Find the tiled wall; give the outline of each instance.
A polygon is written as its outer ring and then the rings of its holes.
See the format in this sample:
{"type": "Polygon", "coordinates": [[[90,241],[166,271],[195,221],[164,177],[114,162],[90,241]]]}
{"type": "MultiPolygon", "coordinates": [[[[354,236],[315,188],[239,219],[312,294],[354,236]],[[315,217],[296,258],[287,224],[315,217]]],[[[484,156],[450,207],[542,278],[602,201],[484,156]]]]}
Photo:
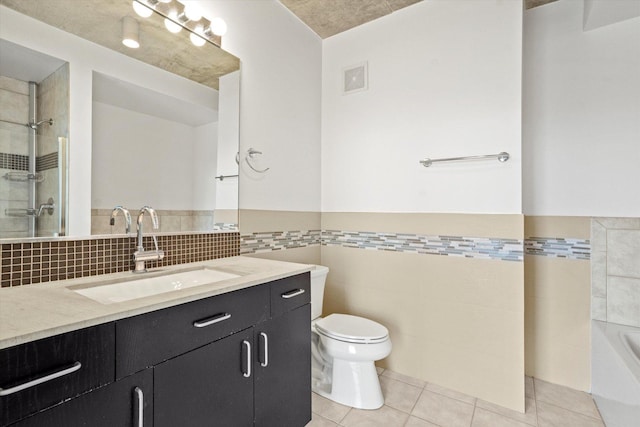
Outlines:
{"type": "MultiPolygon", "coordinates": [[[[215,230],[230,230],[237,231],[237,224],[233,223],[218,223],[214,222],[214,211],[208,210],[156,210],[160,219],[160,224],[159,232],[203,232],[215,230]]],[[[124,233],[125,227],[122,215],[118,214],[113,228],[110,224],[112,209],[91,209],[91,232],[93,235],[116,234],[124,233]]],[[[145,215],[143,226],[145,230],[151,230],[152,225],[150,217],[145,215]]],[[[132,230],[134,230],[137,211],[131,211],[133,223],[132,230]]]]}
{"type": "Polygon", "coordinates": [[[53,125],[43,124],[38,128],[37,151],[37,169],[44,179],[36,184],[36,206],[47,203],[51,197],[56,207],[50,216],[47,212],[37,218],[36,237],[50,237],[61,231],[61,220],[60,216],[62,212],[59,208],[63,202],[57,199],[60,193],[60,187],[66,180],[61,174],[67,172],[59,170],[60,143],[58,138],[67,138],[69,134],[69,63],[64,64],[40,83],[37,90],[38,116],[39,120],[53,119],[53,125]]]}
{"type": "Polygon", "coordinates": [[[28,182],[20,182],[10,181],[3,177],[6,173],[19,171],[24,172],[28,171],[28,129],[25,125],[28,121],[28,83],[3,76],[0,76],[0,134],[0,236],[12,238],[28,236],[28,221],[26,217],[6,216],[5,209],[26,209],[28,202],[28,182]],[[15,122],[20,124],[7,123],[6,121],[15,122]]]}
{"type": "MultiPolygon", "coordinates": [[[[55,280],[60,280],[133,270],[133,255],[137,240],[133,237],[98,238],[47,240],[34,240],[29,242],[1,243],[2,270],[0,283],[2,287],[25,285],[55,280]]],[[[239,255],[239,233],[234,232],[170,235],[158,235],[158,246],[166,253],[163,260],[146,263],[151,268],[221,258],[239,255]]],[[[144,248],[153,248],[153,243],[151,237],[145,237],[144,248]]]]}
{"type": "Polygon", "coordinates": [[[640,327],[640,218],[593,218],[591,224],[593,251],[591,271],[591,293],[592,315],[593,319],[626,325],[640,327]]]}
{"type": "Polygon", "coordinates": [[[525,216],[525,367],[527,375],[580,390],[590,391],[590,285],[589,281],[591,252],[590,229],[590,217],[525,216]]]}

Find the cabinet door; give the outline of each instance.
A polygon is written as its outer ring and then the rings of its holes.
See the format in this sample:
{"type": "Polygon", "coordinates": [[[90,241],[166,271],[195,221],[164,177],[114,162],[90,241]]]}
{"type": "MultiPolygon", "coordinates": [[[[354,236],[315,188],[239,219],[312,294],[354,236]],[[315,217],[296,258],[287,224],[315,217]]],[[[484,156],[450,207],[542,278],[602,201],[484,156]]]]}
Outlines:
{"type": "Polygon", "coordinates": [[[255,359],[255,425],[265,427],[298,427],[306,425],[311,420],[311,358],[310,303],[274,318],[255,327],[255,340],[257,348],[255,359]]]}
{"type": "Polygon", "coordinates": [[[253,329],[250,328],[167,361],[154,368],[155,391],[154,398],[154,419],[156,427],[203,427],[207,426],[240,427],[253,425],[253,379],[254,375],[252,363],[253,341],[253,329]]]}
{"type": "Polygon", "coordinates": [[[153,374],[152,370],[147,370],[87,393],[11,425],[12,427],[153,427],[153,374]]]}

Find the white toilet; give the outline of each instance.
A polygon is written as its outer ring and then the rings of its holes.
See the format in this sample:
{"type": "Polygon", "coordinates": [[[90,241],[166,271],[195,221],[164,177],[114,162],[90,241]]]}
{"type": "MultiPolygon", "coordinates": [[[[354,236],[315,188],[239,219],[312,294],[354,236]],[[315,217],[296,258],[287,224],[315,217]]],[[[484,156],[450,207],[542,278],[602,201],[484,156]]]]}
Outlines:
{"type": "Polygon", "coordinates": [[[311,272],[312,357],[312,387],[313,391],[329,399],[348,406],[363,409],[377,409],[384,405],[384,400],[374,362],[390,355],[392,347],[387,328],[369,319],[345,314],[333,314],[321,319],[325,282],[329,269],[323,266],[316,266],[311,272]]]}

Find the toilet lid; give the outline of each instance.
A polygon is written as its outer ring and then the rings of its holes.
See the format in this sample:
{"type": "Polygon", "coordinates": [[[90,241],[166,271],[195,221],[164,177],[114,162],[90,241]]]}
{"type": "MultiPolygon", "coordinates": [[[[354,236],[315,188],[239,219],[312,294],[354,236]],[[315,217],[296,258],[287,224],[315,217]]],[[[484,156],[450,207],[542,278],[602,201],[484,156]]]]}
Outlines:
{"type": "Polygon", "coordinates": [[[328,337],[343,341],[357,343],[375,343],[382,342],[388,339],[388,332],[387,328],[380,324],[371,320],[361,317],[343,314],[332,314],[324,318],[318,320],[315,325],[318,332],[328,337]]]}

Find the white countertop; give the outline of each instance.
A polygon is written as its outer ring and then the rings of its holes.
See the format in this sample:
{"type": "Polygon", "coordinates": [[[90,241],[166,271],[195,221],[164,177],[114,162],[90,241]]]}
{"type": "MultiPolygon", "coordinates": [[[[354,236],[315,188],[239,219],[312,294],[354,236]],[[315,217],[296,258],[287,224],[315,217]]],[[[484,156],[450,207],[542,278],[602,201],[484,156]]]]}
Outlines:
{"type": "Polygon", "coordinates": [[[69,287],[97,286],[119,280],[145,278],[144,274],[135,276],[130,272],[101,275],[75,279],[20,286],[0,289],[0,349],[9,347],[43,338],[188,302],[264,283],[302,273],[312,270],[314,266],[239,256],[161,268],[152,270],[149,274],[160,271],[171,272],[202,266],[237,274],[239,277],[199,286],[112,304],[102,304],[73,291],[69,287]]]}

